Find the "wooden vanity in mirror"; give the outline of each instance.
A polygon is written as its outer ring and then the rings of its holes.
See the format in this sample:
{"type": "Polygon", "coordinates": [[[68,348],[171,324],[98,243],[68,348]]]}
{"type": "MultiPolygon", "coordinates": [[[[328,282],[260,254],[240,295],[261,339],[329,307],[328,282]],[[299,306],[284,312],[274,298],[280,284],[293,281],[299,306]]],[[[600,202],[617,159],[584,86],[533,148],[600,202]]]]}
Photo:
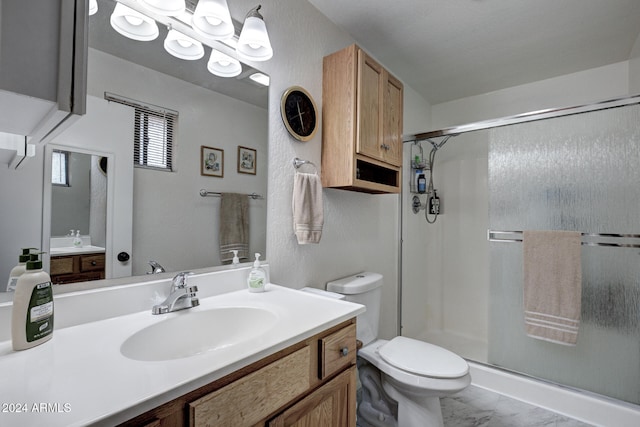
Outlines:
{"type": "Polygon", "coordinates": [[[83,254],[56,256],[51,256],[50,267],[50,273],[51,279],[54,284],[63,284],[105,279],[105,253],[88,253],[83,254]]]}

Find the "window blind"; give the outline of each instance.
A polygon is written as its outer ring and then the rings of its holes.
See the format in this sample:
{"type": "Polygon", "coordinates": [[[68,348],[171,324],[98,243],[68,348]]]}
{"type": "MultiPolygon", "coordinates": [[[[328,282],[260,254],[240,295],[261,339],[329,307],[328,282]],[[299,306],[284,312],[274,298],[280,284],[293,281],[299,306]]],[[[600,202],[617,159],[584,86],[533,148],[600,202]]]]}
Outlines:
{"type": "Polygon", "coordinates": [[[177,124],[178,115],[176,111],[130,99],[122,96],[109,93],[105,93],[105,100],[116,102],[134,108],[133,146],[134,152],[134,166],[166,171],[173,171],[174,135],[174,130],[177,124]]]}

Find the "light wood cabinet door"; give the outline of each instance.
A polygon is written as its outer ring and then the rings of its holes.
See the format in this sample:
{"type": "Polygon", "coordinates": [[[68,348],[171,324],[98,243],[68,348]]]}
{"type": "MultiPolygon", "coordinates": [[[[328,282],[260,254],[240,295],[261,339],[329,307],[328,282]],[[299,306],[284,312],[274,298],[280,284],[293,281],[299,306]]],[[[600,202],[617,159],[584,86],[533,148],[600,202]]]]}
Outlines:
{"type": "Polygon", "coordinates": [[[194,427],[225,427],[252,426],[292,401],[310,388],[309,373],[309,368],[311,360],[310,348],[307,346],[244,377],[189,404],[189,426],[194,427]]]}
{"type": "Polygon", "coordinates": [[[358,55],[358,99],[357,109],[358,113],[356,130],[357,138],[357,153],[397,166],[402,166],[402,148],[403,86],[401,82],[390,74],[379,64],[360,49],[358,55]]]}
{"type": "Polygon", "coordinates": [[[384,69],[364,52],[358,49],[358,87],[356,137],[356,152],[380,160],[384,160],[384,152],[382,148],[382,120],[383,94],[382,90],[384,79],[384,69]]]}
{"type": "Polygon", "coordinates": [[[355,367],[353,366],[322,386],[306,397],[286,410],[267,424],[268,427],[355,427],[356,423],[355,405],[356,393],[356,386],[355,367]]]}
{"type": "Polygon", "coordinates": [[[385,162],[400,167],[402,166],[402,138],[403,116],[403,86],[401,82],[390,74],[385,73],[383,85],[383,97],[382,128],[382,142],[381,146],[384,150],[384,154],[383,158],[385,162]]]}

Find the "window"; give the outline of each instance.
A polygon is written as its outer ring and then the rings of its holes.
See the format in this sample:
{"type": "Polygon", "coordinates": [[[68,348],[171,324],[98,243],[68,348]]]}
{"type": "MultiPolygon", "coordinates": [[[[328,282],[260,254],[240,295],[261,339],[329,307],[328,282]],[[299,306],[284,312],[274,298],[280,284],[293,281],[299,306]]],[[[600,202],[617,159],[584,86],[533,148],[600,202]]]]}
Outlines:
{"type": "Polygon", "coordinates": [[[177,123],[178,113],[164,108],[147,104],[105,92],[105,99],[123,104],[134,108],[134,125],[133,136],[134,166],[144,168],[167,171],[173,171],[174,129],[177,123]]]}
{"type": "Polygon", "coordinates": [[[69,186],[69,157],[69,153],[65,151],[54,150],[52,153],[52,184],[57,185],[65,186],[69,186]]]}

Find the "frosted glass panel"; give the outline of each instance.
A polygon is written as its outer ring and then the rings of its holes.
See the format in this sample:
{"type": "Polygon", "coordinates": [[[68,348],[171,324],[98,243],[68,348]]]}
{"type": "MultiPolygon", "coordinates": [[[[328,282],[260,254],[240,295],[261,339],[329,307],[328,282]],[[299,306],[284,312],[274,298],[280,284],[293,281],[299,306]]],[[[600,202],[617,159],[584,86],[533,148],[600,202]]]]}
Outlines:
{"type": "MultiPolygon", "coordinates": [[[[575,230],[588,233],[640,234],[640,106],[630,106],[492,129],[490,133],[489,172],[489,226],[491,230],[504,231],[538,229],[545,230],[575,230]]],[[[491,288],[489,315],[489,363],[559,383],[580,388],[638,404],[640,400],[640,253],[639,249],[582,246],[583,287],[580,331],[577,346],[569,347],[538,340],[526,336],[524,332],[522,278],[522,245],[518,243],[490,242],[491,288]]]]}

